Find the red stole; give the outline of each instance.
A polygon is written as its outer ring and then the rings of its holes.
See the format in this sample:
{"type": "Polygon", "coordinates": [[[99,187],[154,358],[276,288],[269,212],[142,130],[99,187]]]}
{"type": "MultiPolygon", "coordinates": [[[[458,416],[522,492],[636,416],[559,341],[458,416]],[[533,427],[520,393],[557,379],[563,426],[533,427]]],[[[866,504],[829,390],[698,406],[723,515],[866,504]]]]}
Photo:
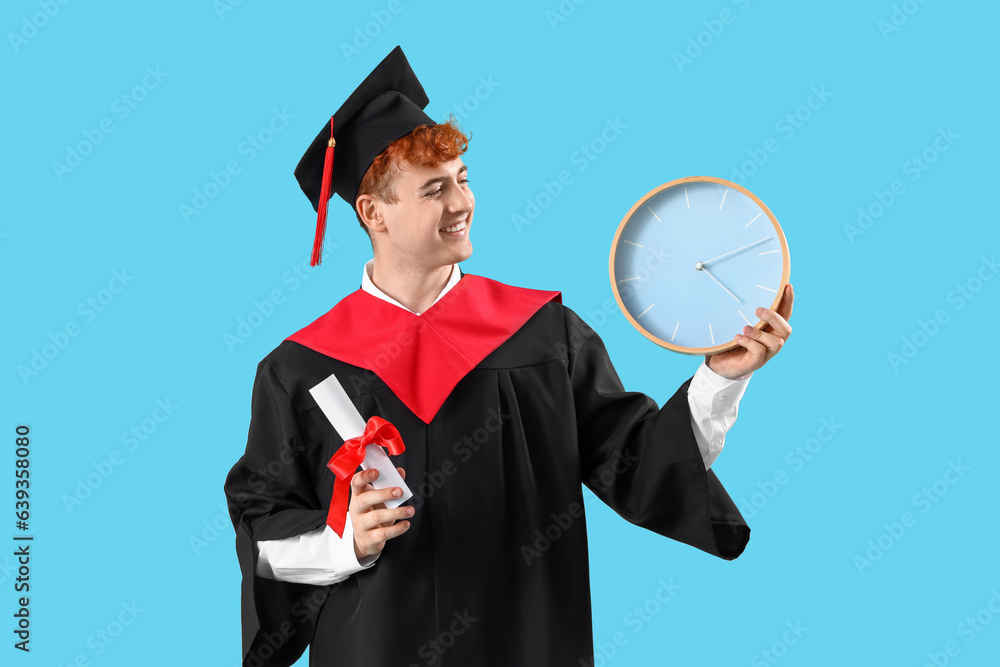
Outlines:
{"type": "Polygon", "coordinates": [[[460,380],[482,360],[506,341],[545,304],[554,300],[561,303],[561,292],[530,289],[511,286],[477,275],[465,274],[446,294],[419,316],[360,289],[345,297],[323,316],[287,338],[322,354],[374,372],[418,418],[428,424],[460,380]]]}

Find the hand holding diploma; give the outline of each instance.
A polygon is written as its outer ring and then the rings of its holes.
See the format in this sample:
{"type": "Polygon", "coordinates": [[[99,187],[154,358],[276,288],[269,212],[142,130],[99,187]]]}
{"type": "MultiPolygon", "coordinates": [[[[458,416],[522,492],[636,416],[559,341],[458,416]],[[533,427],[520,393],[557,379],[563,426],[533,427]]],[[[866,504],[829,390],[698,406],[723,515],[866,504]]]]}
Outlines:
{"type": "MultiPolygon", "coordinates": [[[[405,518],[413,516],[414,508],[410,506],[401,506],[389,509],[384,502],[400,498],[403,490],[399,487],[377,489],[370,483],[378,478],[379,471],[373,468],[356,473],[352,478],[350,511],[354,534],[354,547],[356,556],[359,561],[364,557],[379,554],[388,540],[405,532],[411,524],[405,518]]],[[[406,473],[402,467],[395,468],[403,479],[406,473]]]]}
{"type": "Polygon", "coordinates": [[[337,475],[327,523],[342,538],[345,516],[350,513],[354,534],[354,550],[358,559],[380,553],[386,541],[404,532],[409,526],[409,521],[394,525],[397,520],[413,515],[413,508],[400,506],[413,495],[403,480],[404,470],[400,467],[394,467],[382,445],[387,446],[392,454],[402,453],[404,446],[397,430],[390,423],[375,415],[366,422],[358,412],[335,375],[330,375],[326,380],[311,388],[310,392],[323,412],[344,440],[344,445],[333,456],[327,466],[337,475]],[[350,474],[350,502],[349,506],[347,483],[350,474]],[[363,472],[353,472],[360,463],[363,472]]]}

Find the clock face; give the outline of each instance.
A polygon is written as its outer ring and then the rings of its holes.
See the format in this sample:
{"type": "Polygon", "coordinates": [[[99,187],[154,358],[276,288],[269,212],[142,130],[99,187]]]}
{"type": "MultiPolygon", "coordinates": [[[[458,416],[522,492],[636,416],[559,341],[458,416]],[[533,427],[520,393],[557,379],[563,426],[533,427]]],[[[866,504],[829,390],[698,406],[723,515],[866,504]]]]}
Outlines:
{"type": "Polygon", "coordinates": [[[712,354],[738,346],[734,338],[747,324],[761,330],[767,324],[754,314],[757,307],[774,308],[789,277],[790,261],[786,239],[773,214],[756,196],[735,183],[712,177],[689,177],[670,182],[651,191],[634,205],[620,224],[612,245],[610,264],[611,281],[616,300],[631,323],[649,339],[666,348],[688,354],[712,354]]]}

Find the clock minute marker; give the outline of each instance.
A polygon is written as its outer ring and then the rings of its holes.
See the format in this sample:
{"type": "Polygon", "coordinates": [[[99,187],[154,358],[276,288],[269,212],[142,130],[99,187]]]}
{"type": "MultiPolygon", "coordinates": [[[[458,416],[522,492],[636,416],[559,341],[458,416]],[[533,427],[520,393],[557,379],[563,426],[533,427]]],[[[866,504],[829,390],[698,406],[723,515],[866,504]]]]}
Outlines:
{"type": "Polygon", "coordinates": [[[712,326],[709,322],[709,326],[711,341],[713,346],[715,345],[714,334],[712,330],[712,326]]]}
{"type": "Polygon", "coordinates": [[[776,294],[777,290],[772,289],[758,284],[756,286],[763,289],[771,292],[776,294]]]}
{"type": "Polygon", "coordinates": [[[737,309],[737,311],[747,324],[748,325],[752,327],[753,325],[739,309],[737,309]]]}
{"type": "Polygon", "coordinates": [[[750,226],[754,221],[762,215],[762,212],[760,212],[749,222],[745,225],[745,228],[750,226]]]}
{"type": "Polygon", "coordinates": [[[647,207],[655,218],[660,222],[662,223],[662,221],[652,208],[647,205],[647,207]]]}
{"type": "Polygon", "coordinates": [[[684,188],[686,202],[687,204],[687,208],[690,209],[690,202],[689,200],[687,187],[684,188]]]}
{"type": "Polygon", "coordinates": [[[671,336],[670,342],[673,342],[675,336],[679,327],[679,320],[676,325],[672,335],[671,336]]]}
{"type": "Polygon", "coordinates": [[[638,276],[637,277],[633,277],[622,279],[621,279],[617,282],[621,283],[633,280],[641,279],[638,276]]]}
{"type": "Polygon", "coordinates": [[[623,239],[621,240],[624,242],[642,248],[646,246],[623,239]]]}
{"type": "Polygon", "coordinates": [[[776,250],[766,251],[758,253],[758,255],[764,255],[773,253],[778,252],[780,252],[780,249],[774,249],[776,250]]]}
{"type": "Polygon", "coordinates": [[[636,320],[640,318],[653,307],[654,304],[651,304],[650,306],[641,313],[640,314],[636,316],[636,320]]]}
{"type": "Polygon", "coordinates": [[[724,204],[726,197],[728,193],[728,188],[724,193],[722,200],[719,207],[720,212],[724,204]]]}

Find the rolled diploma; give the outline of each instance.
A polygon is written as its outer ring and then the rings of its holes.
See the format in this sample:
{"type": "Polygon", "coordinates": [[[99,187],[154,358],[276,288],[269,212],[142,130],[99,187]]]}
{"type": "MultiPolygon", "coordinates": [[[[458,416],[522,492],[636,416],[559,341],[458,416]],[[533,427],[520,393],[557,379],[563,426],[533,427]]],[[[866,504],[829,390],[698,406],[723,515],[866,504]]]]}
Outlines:
{"type": "MultiPolygon", "coordinates": [[[[343,440],[361,436],[364,432],[366,423],[349,398],[336,376],[332,374],[325,380],[309,390],[323,412],[343,440]]],[[[402,491],[401,498],[388,500],[383,503],[388,508],[395,508],[412,497],[412,493],[396,469],[388,454],[382,446],[372,444],[366,447],[366,454],[361,466],[365,470],[376,468],[379,472],[379,477],[371,484],[377,489],[400,487],[402,491]]]]}

